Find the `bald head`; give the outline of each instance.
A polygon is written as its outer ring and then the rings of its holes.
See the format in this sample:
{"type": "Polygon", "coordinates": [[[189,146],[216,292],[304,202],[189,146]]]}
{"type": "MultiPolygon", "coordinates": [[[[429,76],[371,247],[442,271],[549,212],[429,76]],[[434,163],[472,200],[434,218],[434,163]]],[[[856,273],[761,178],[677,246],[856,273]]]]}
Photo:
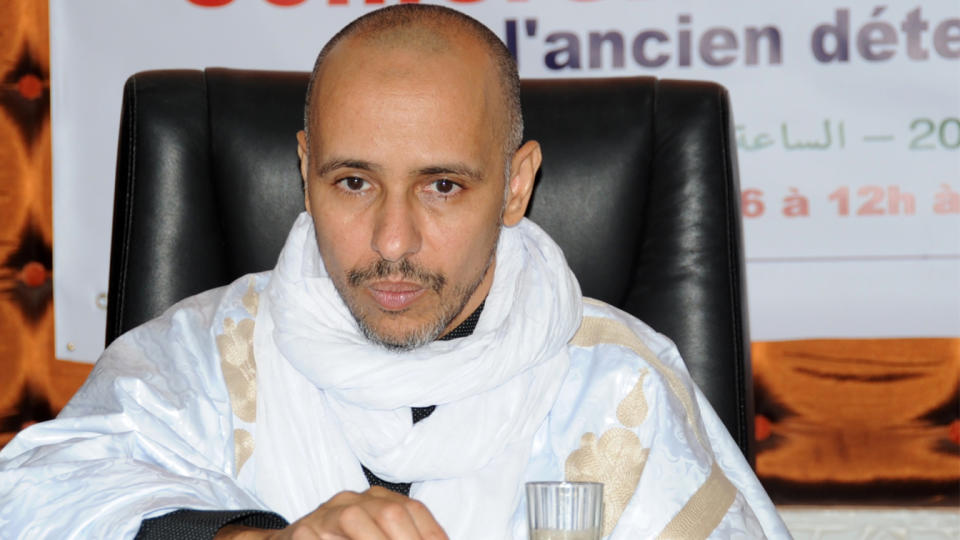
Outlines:
{"type": "Polygon", "coordinates": [[[317,79],[322,78],[329,56],[340,47],[372,46],[384,52],[401,51],[426,57],[447,54],[457,54],[457,50],[467,45],[479,46],[485,54],[487,65],[474,67],[490,70],[496,81],[500,106],[497,121],[497,130],[501,136],[505,156],[511,155],[521,144],[523,125],[519,93],[519,79],[515,61],[499,38],[485,26],[474,19],[455,10],[435,5],[402,4],[377,10],[357,19],[342,29],[326,44],[317,57],[307,90],[304,123],[308,138],[314,112],[312,106],[318,86],[317,79]]]}
{"type": "Polygon", "coordinates": [[[305,125],[313,132],[308,141],[306,129],[297,133],[297,149],[305,190],[304,205],[313,220],[317,246],[329,276],[363,333],[373,342],[401,351],[420,346],[453,329],[480,306],[492,287],[499,230],[519,224],[525,214],[542,156],[535,140],[519,145],[522,132],[516,66],[497,36],[472,19],[447,8],[406,4],[375,11],[350,24],[325,46],[317,60],[309,89],[305,125]]]}

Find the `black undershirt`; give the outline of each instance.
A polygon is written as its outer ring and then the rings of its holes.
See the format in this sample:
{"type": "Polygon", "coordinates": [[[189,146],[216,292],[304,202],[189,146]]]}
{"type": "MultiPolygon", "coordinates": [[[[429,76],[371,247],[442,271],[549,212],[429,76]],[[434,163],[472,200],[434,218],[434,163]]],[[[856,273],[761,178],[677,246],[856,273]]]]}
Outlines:
{"type": "MultiPolygon", "coordinates": [[[[277,513],[258,510],[238,510],[206,511],[187,509],[181,509],[158,517],[143,520],[136,536],[136,540],[178,540],[213,539],[219,530],[228,525],[238,525],[261,529],[281,529],[290,524],[277,513]]],[[[468,336],[474,332],[484,306],[483,302],[473,313],[452,331],[437,340],[446,341],[468,336]]],[[[371,487],[380,486],[405,495],[409,494],[411,483],[393,483],[382,480],[361,464],[362,469],[371,487]]],[[[419,422],[431,415],[437,406],[411,408],[413,423],[419,422]]]]}

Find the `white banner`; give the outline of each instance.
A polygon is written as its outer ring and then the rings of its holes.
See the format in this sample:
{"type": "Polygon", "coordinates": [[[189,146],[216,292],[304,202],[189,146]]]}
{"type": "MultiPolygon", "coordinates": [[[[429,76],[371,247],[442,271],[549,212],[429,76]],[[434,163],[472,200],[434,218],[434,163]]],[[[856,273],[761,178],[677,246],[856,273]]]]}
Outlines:
{"type": "MultiPolygon", "coordinates": [[[[440,3],[464,11],[488,25],[516,52],[523,78],[635,76],[716,80],[730,88],[737,125],[753,340],[835,337],[915,337],[960,335],[960,6],[956,0],[943,0],[885,5],[859,0],[805,3],[781,1],[555,0],[450,0],[440,3]]],[[[122,0],[51,0],[52,115],[54,163],[55,289],[57,357],[95,361],[103,344],[115,159],[122,86],[129,74],[148,69],[217,66],[308,71],[322,44],[346,23],[384,2],[345,0],[175,0],[130,2],[122,0]]]]}

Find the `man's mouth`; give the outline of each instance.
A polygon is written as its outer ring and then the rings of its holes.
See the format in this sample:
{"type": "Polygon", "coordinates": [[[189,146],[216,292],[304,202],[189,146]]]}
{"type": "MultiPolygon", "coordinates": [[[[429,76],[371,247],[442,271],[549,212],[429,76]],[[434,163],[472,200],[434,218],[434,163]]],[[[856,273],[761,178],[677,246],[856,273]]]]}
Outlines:
{"type": "Polygon", "coordinates": [[[427,289],[416,283],[400,281],[379,281],[366,286],[371,296],[381,308],[387,311],[400,311],[406,309],[418,299],[427,289]]]}

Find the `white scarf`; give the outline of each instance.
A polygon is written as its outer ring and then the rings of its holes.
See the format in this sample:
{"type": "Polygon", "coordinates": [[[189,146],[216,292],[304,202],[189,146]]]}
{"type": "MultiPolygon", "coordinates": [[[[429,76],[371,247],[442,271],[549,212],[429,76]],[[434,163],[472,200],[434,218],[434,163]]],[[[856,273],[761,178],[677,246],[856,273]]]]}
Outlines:
{"type": "Polygon", "coordinates": [[[582,310],[580,289],[559,248],[538,226],[527,220],[501,231],[493,283],[476,329],[470,337],[448,341],[436,341],[410,352],[396,353],[366,341],[329,277],[317,250],[312,219],[305,213],[298,216],[259,304],[253,343],[257,365],[257,427],[254,453],[256,490],[265,503],[292,521],[309,512],[340,491],[367,489],[361,463],[382,479],[395,482],[414,482],[410,495],[424,502],[452,538],[506,538],[508,522],[520,501],[522,475],[530,457],[532,438],[552,407],[569,364],[566,345],[579,326],[582,310]],[[438,405],[432,415],[414,425],[409,407],[438,405]]]}

